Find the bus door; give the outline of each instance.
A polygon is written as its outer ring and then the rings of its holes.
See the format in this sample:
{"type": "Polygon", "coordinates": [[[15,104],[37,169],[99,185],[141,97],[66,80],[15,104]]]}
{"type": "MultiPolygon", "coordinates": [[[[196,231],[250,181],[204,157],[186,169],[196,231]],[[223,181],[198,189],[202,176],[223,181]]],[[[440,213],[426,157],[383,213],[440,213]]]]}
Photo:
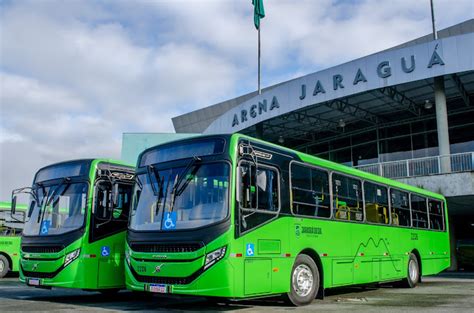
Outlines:
{"type": "Polygon", "coordinates": [[[133,185],[118,183],[118,195],[115,197],[117,202],[113,205],[112,184],[107,180],[103,180],[97,183],[95,190],[95,204],[92,218],[91,229],[91,238],[90,242],[95,242],[95,250],[100,249],[97,254],[98,266],[97,284],[98,288],[108,288],[120,286],[124,284],[124,259],[125,231],[127,227],[133,185]]]}

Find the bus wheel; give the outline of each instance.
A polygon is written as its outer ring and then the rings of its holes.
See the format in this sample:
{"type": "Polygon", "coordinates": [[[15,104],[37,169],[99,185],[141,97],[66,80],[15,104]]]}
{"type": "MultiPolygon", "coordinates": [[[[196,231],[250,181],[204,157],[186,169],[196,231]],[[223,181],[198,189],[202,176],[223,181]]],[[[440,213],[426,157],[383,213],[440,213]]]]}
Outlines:
{"type": "Polygon", "coordinates": [[[8,259],[3,255],[0,255],[0,278],[3,278],[8,272],[10,267],[8,259]]]}
{"type": "Polygon", "coordinates": [[[403,287],[410,288],[414,288],[418,284],[420,277],[420,273],[418,261],[416,257],[413,253],[410,253],[408,263],[407,272],[407,276],[402,282],[403,287]]]}
{"type": "Polygon", "coordinates": [[[293,305],[298,306],[307,305],[311,303],[315,298],[319,288],[319,283],[320,281],[318,267],[312,258],[304,254],[299,254],[296,259],[292,269],[291,276],[290,291],[287,295],[288,299],[293,305]]]}

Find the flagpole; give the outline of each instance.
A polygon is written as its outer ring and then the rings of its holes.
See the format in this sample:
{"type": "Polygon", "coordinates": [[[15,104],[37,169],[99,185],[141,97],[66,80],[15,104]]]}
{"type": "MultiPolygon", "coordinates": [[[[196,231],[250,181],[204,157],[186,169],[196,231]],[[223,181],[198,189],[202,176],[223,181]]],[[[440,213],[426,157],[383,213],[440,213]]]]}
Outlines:
{"type": "Polygon", "coordinates": [[[260,96],[261,92],[261,83],[260,85],[261,79],[261,64],[260,60],[261,56],[261,48],[260,37],[260,33],[261,23],[258,28],[258,93],[260,96]]]}

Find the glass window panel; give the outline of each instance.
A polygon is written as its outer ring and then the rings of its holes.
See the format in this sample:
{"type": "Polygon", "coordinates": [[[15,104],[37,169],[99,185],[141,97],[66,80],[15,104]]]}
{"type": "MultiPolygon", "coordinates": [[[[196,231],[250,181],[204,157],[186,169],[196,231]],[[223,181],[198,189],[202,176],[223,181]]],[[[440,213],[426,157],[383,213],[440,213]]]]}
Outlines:
{"type": "Polygon", "coordinates": [[[388,195],[387,188],[373,183],[365,182],[364,186],[365,206],[366,220],[373,223],[389,224],[390,218],[388,202],[388,195]]]}
{"type": "Polygon", "coordinates": [[[329,182],[328,173],[324,171],[296,164],[292,164],[291,171],[292,199],[293,214],[320,217],[330,217],[330,207],[329,182]]]}
{"type": "Polygon", "coordinates": [[[411,226],[411,220],[408,196],[408,193],[392,189],[390,192],[391,198],[391,211],[392,225],[405,226],[411,226]]]}
{"type": "Polygon", "coordinates": [[[443,206],[441,201],[429,199],[428,202],[428,206],[430,225],[430,229],[440,230],[444,230],[443,206]]]}
{"type": "Polygon", "coordinates": [[[428,228],[428,217],[426,203],[426,198],[422,197],[412,194],[411,199],[411,203],[412,223],[413,227],[420,228],[428,228]]]}
{"type": "Polygon", "coordinates": [[[364,221],[364,215],[362,205],[362,201],[361,182],[357,179],[337,174],[333,174],[332,178],[333,188],[333,197],[334,215],[336,219],[352,221],[364,221]]]}

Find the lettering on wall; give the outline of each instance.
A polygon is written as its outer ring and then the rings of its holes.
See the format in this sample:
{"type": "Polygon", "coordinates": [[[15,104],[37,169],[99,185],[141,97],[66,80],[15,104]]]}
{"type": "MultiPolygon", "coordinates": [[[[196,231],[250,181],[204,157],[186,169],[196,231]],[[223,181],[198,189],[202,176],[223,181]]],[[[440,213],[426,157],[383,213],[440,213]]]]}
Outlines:
{"type": "MultiPolygon", "coordinates": [[[[335,91],[344,89],[346,85],[350,85],[357,86],[365,84],[369,81],[368,77],[374,77],[376,73],[378,78],[387,79],[392,76],[394,67],[400,68],[402,72],[408,74],[414,72],[419,64],[417,64],[415,55],[408,55],[400,58],[397,62],[386,60],[381,60],[374,69],[369,69],[357,68],[354,74],[347,78],[339,73],[332,74],[332,86],[326,86],[319,79],[310,84],[301,84],[298,96],[299,100],[304,100],[311,91],[313,97],[321,97],[326,94],[326,88],[331,88],[335,91]],[[375,71],[371,73],[366,71],[375,71]]],[[[270,96],[250,105],[249,107],[241,109],[240,112],[234,113],[232,123],[232,127],[251,121],[261,115],[266,114],[276,109],[280,108],[280,104],[278,100],[277,96],[270,96]]],[[[437,66],[444,66],[445,63],[438,50],[440,44],[436,44],[434,48],[428,63],[420,65],[430,69],[437,66]]]]}

